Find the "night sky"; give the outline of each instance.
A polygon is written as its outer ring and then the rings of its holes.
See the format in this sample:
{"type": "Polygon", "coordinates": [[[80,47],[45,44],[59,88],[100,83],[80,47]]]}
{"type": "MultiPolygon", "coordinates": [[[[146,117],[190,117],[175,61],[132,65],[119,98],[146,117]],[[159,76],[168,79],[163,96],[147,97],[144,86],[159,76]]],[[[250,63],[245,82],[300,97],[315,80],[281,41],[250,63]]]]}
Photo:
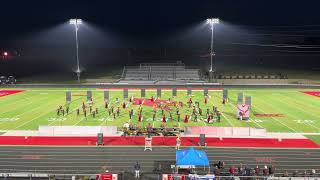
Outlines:
{"type": "Polygon", "coordinates": [[[157,61],[171,61],[182,60],[191,65],[207,62],[205,58],[210,46],[210,29],[202,24],[207,17],[218,17],[222,20],[222,24],[215,28],[215,48],[217,65],[224,66],[232,64],[254,64],[258,61],[270,62],[274,66],[280,65],[284,66],[305,65],[309,67],[319,66],[320,48],[320,28],[319,1],[315,0],[300,1],[296,0],[212,0],[208,1],[196,0],[191,1],[167,0],[156,1],[136,0],[123,1],[119,0],[110,1],[104,0],[70,1],[49,0],[37,1],[32,0],[24,1],[12,0],[8,1],[1,1],[0,52],[9,51],[11,60],[1,61],[0,68],[2,72],[20,75],[36,73],[46,71],[68,72],[75,66],[74,31],[68,24],[68,19],[76,17],[85,20],[85,25],[79,29],[80,56],[82,68],[89,72],[102,65],[114,65],[116,61],[118,66],[129,64],[133,65],[140,62],[157,61]],[[300,47],[277,47],[280,44],[298,45],[300,47]],[[302,63],[301,60],[309,60],[302,63]]]}

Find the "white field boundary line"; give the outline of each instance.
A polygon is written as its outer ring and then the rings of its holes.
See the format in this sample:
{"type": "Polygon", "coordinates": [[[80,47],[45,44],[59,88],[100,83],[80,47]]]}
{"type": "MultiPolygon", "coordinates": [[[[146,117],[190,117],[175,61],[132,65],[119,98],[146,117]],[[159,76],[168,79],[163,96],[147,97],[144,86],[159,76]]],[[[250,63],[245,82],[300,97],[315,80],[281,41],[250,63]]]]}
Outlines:
{"type": "MultiPolygon", "coordinates": [[[[39,115],[33,118],[28,121],[27,121],[20,125],[15,127],[13,130],[15,130],[33,121],[44,115],[51,113],[53,112],[51,111],[47,111],[49,112],[42,113],[39,115]]],[[[58,98],[55,100],[50,102],[44,103],[47,104],[58,101],[59,99],[59,101],[62,100],[58,98]]],[[[38,108],[41,107],[43,106],[38,106],[38,108]]]]}
{"type": "MultiPolygon", "coordinates": [[[[277,99],[277,101],[283,103],[281,104],[285,104],[291,107],[293,107],[290,103],[286,103],[283,101],[279,99],[277,99]]],[[[304,123],[310,126],[319,130],[320,130],[320,128],[310,123],[304,123]]],[[[294,108],[298,110],[298,111],[302,111],[306,113],[307,114],[312,114],[312,116],[317,116],[313,114],[305,111],[301,108],[302,109],[294,108]]],[[[289,113],[288,114],[288,115],[296,119],[301,119],[299,118],[298,118],[295,116],[289,113]]],[[[287,112],[286,110],[285,112],[287,112]]]]}
{"type": "MultiPolygon", "coordinates": [[[[296,133],[297,133],[299,132],[285,124],[273,117],[270,118],[276,121],[289,129],[296,133]]],[[[266,106],[271,106],[274,110],[274,107],[263,101],[258,98],[254,100],[257,100],[263,103],[264,104],[268,105],[266,106]]],[[[255,107],[255,108],[262,112],[266,114],[266,112],[256,106],[255,107]]]]}
{"type": "MultiPolygon", "coordinates": [[[[30,109],[22,113],[12,117],[10,118],[17,118],[18,116],[18,118],[24,114],[32,112],[36,110],[42,106],[37,106],[35,107],[30,109]]],[[[44,98],[43,98],[38,102],[43,102],[41,101],[46,100],[50,98],[48,97],[44,98]]],[[[6,122],[4,121],[2,122],[0,122],[0,125],[6,122]]]]}

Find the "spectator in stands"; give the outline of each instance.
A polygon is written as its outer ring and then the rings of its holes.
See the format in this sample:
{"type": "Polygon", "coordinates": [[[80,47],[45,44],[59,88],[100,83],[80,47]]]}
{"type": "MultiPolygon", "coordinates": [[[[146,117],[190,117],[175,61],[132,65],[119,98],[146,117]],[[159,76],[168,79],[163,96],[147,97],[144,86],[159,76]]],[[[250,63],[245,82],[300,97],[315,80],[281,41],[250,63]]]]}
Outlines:
{"type": "Polygon", "coordinates": [[[258,165],[254,168],[254,169],[257,176],[261,175],[260,174],[260,169],[258,165]]]}
{"type": "Polygon", "coordinates": [[[284,177],[289,177],[288,171],[284,171],[283,175],[281,176],[284,177]]]}
{"type": "Polygon", "coordinates": [[[232,165],[229,169],[229,172],[231,176],[234,176],[236,172],[236,168],[233,166],[232,165]]]}
{"type": "Polygon", "coordinates": [[[268,170],[269,172],[269,176],[272,177],[273,177],[275,172],[275,168],[274,165],[270,165],[272,166],[269,166],[268,170]]]}
{"type": "Polygon", "coordinates": [[[298,177],[299,175],[299,174],[298,170],[295,170],[292,175],[294,177],[298,177]]]}
{"type": "Polygon", "coordinates": [[[221,174],[221,172],[219,168],[217,167],[219,166],[215,166],[214,171],[215,176],[220,176],[221,174]]]}
{"type": "Polygon", "coordinates": [[[223,169],[224,167],[224,161],[218,161],[218,164],[217,165],[219,169],[223,169]]]}
{"type": "Polygon", "coordinates": [[[247,164],[245,167],[245,176],[251,176],[251,169],[247,164]]]}
{"type": "Polygon", "coordinates": [[[263,176],[268,176],[269,170],[268,172],[268,167],[265,165],[263,169],[263,176]]]}
{"type": "Polygon", "coordinates": [[[136,164],[134,166],[135,174],[135,178],[139,178],[140,176],[140,171],[141,167],[139,163],[137,161],[136,164]]]}
{"type": "Polygon", "coordinates": [[[242,170],[243,172],[243,166],[241,162],[240,165],[238,168],[238,174],[241,175],[242,170]]]}

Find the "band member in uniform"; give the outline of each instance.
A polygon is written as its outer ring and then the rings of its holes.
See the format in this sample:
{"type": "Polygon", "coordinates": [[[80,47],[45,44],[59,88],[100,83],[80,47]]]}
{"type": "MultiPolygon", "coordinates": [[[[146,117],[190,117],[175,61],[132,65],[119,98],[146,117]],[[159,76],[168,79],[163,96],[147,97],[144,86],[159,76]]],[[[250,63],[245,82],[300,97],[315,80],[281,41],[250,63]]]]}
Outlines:
{"type": "Polygon", "coordinates": [[[210,123],[212,118],[210,114],[207,119],[207,122],[210,123]]]}
{"type": "Polygon", "coordinates": [[[95,113],[98,114],[98,108],[95,108],[95,113]]]}
{"type": "Polygon", "coordinates": [[[69,114],[69,106],[66,106],[66,113],[69,114]]]}
{"type": "Polygon", "coordinates": [[[90,104],[89,108],[89,112],[92,113],[92,106],[90,104]]]}
{"type": "Polygon", "coordinates": [[[197,114],[194,114],[194,122],[197,122],[197,114]]]}
{"type": "Polygon", "coordinates": [[[133,110],[132,108],[129,112],[129,118],[131,121],[133,114],[133,110]]]}
{"type": "Polygon", "coordinates": [[[180,122],[180,117],[181,119],[180,112],[177,116],[177,121],[180,122]]]}
{"type": "Polygon", "coordinates": [[[222,103],[223,104],[227,103],[226,102],[226,99],[224,97],[222,103]]]}
{"type": "Polygon", "coordinates": [[[189,116],[187,115],[185,115],[185,118],[184,123],[188,123],[188,120],[189,116]]]}
{"type": "Polygon", "coordinates": [[[220,111],[217,111],[216,114],[217,118],[217,122],[220,122],[221,115],[220,111]]]}
{"type": "Polygon", "coordinates": [[[94,111],[92,111],[92,117],[95,118],[96,114],[96,112],[94,111]]]}
{"type": "Polygon", "coordinates": [[[126,104],[127,103],[123,102],[122,107],[124,110],[126,108],[126,104]]]}
{"type": "Polygon", "coordinates": [[[117,107],[116,113],[118,117],[120,114],[120,107],[117,107]]]}
{"type": "Polygon", "coordinates": [[[114,113],[114,105],[112,105],[111,108],[111,113],[114,113]]]}
{"type": "Polygon", "coordinates": [[[65,112],[66,111],[62,108],[61,110],[62,114],[63,117],[65,113],[65,112]]]}
{"type": "Polygon", "coordinates": [[[152,120],[155,121],[156,115],[156,114],[157,113],[153,112],[152,120]]]}
{"type": "Polygon", "coordinates": [[[206,105],[208,100],[207,97],[208,96],[205,96],[204,101],[205,105],[206,105]]]}
{"type": "Polygon", "coordinates": [[[86,117],[87,113],[86,109],[83,109],[84,117],[86,117]]]}
{"type": "Polygon", "coordinates": [[[116,101],[117,106],[119,103],[119,98],[117,96],[116,101]]]}
{"type": "Polygon", "coordinates": [[[138,121],[141,122],[142,120],[142,114],[139,114],[138,117],[138,121]]]}
{"type": "Polygon", "coordinates": [[[60,114],[60,106],[57,110],[57,116],[61,115],[60,114]]]}
{"type": "Polygon", "coordinates": [[[108,109],[108,104],[109,106],[108,101],[109,100],[106,100],[105,103],[105,109],[108,109]]]}
{"type": "Polygon", "coordinates": [[[164,113],[162,116],[162,122],[165,123],[166,121],[166,117],[164,113]]]}
{"type": "Polygon", "coordinates": [[[78,107],[76,110],[77,117],[78,116],[80,115],[80,111],[78,107]]]}
{"type": "Polygon", "coordinates": [[[85,110],[86,108],[86,106],[84,102],[82,104],[82,109],[85,110]]]}
{"type": "Polygon", "coordinates": [[[199,115],[202,116],[202,110],[203,109],[199,108],[198,107],[199,115]]]}
{"type": "Polygon", "coordinates": [[[188,104],[189,106],[190,109],[192,105],[192,98],[189,98],[188,104]]]}

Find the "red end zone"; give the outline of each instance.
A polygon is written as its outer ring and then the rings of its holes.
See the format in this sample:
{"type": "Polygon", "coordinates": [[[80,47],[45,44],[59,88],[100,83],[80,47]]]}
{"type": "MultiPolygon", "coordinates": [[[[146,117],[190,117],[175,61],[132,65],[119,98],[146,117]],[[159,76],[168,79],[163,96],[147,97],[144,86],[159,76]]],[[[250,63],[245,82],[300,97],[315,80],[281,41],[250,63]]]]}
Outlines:
{"type": "Polygon", "coordinates": [[[302,91],[302,93],[303,93],[314,96],[319,97],[320,97],[320,91],[302,91]]]}
{"type": "Polygon", "coordinates": [[[18,93],[25,91],[23,90],[0,90],[0,97],[6,96],[18,93]]]}

